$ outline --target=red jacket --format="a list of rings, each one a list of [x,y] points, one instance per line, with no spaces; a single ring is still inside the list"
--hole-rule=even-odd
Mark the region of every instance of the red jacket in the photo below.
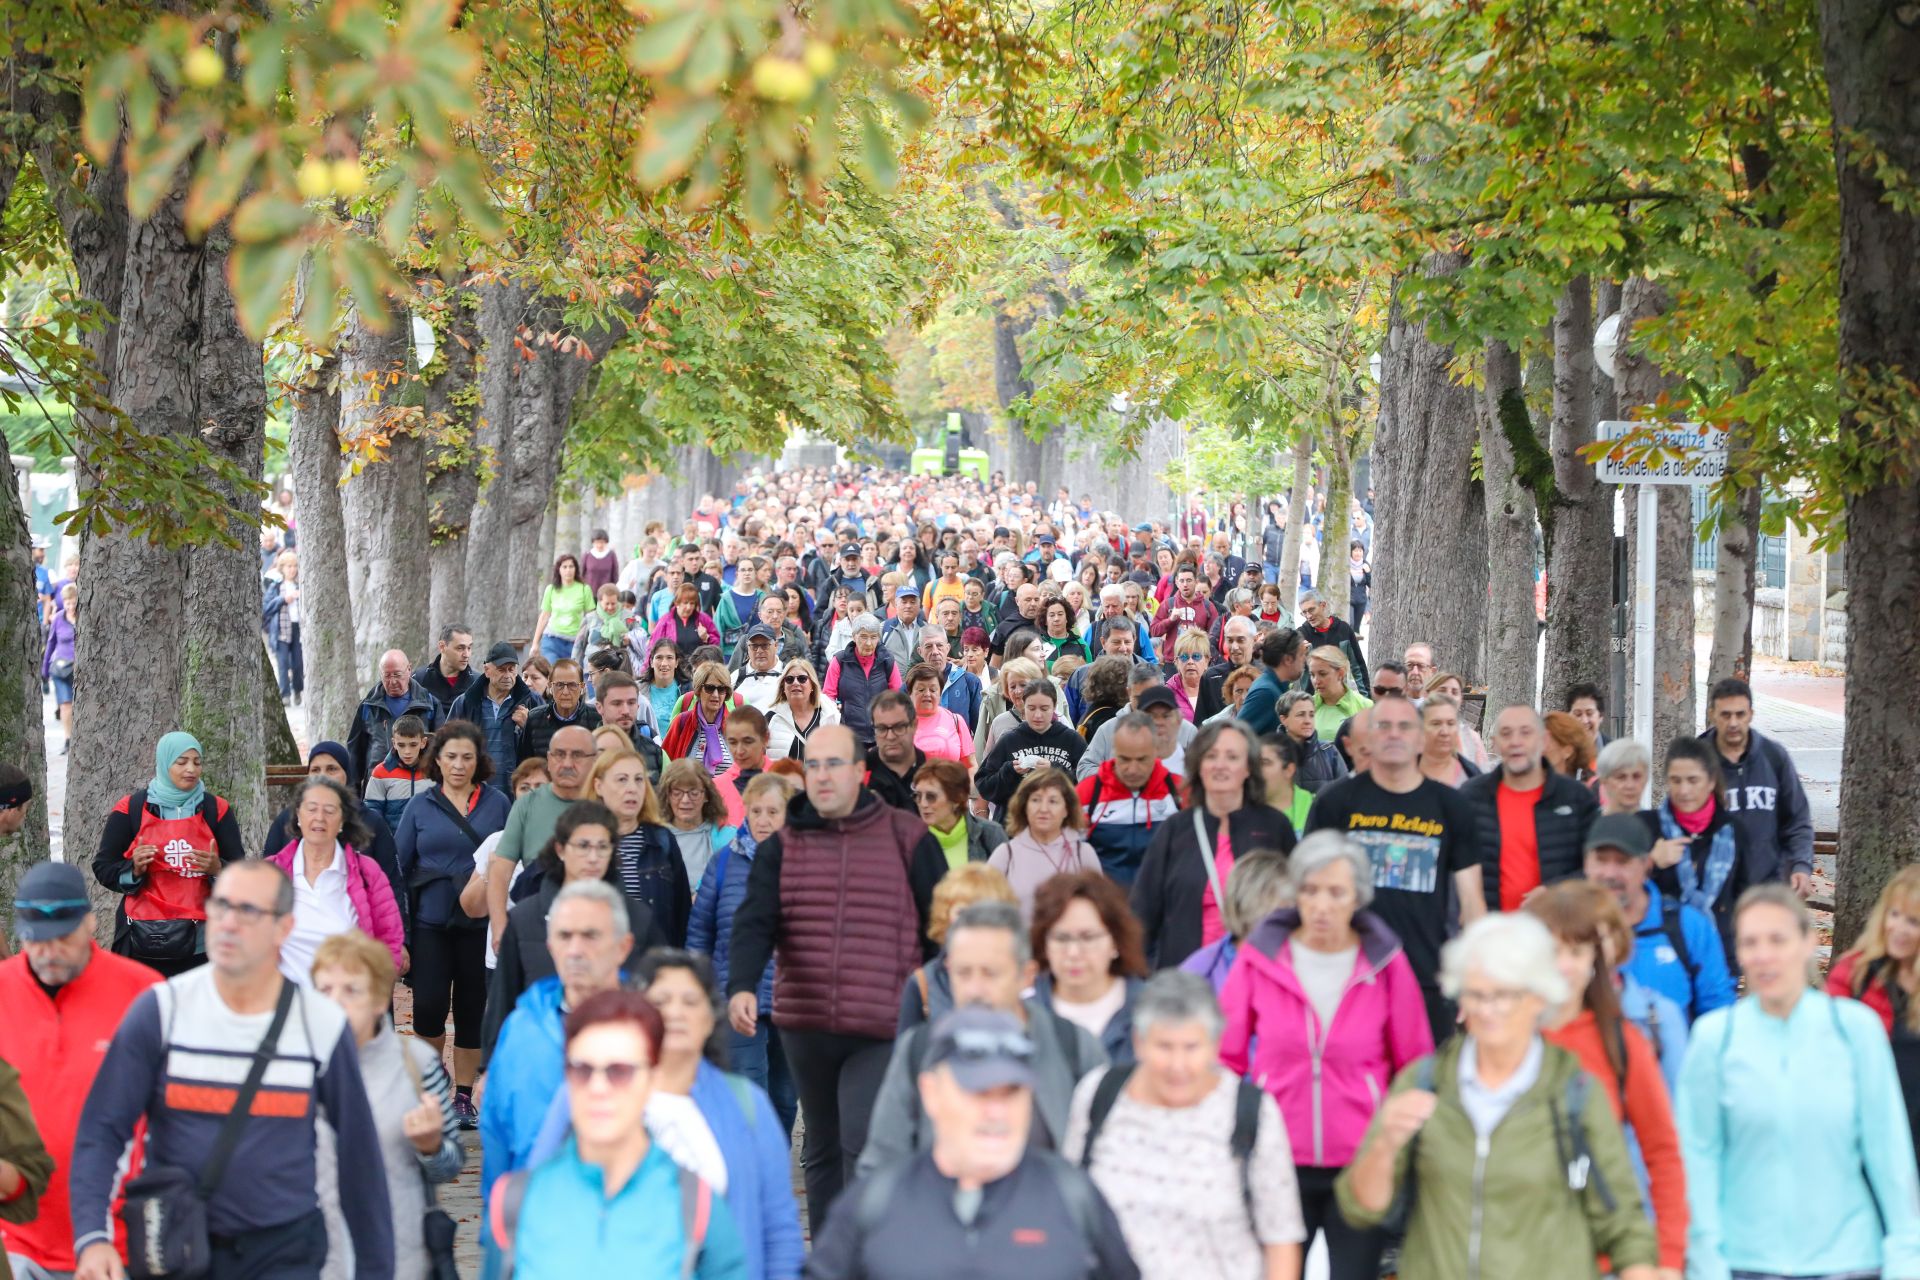
[[[1876,976],[1875,980],[1867,982],[1861,991],[1855,991],[1855,972],[1861,957],[1859,952],[1851,951],[1835,959],[1829,970],[1825,990],[1830,995],[1856,999],[1876,1012],[1890,1036],[1893,1029],[1895,1012],[1887,987],[1884,973]]]
[[[3,1055],[18,1071],[46,1149],[54,1161],[54,1172],[33,1222],[0,1224],[7,1250],[27,1257],[48,1271],[69,1272],[75,1270],[68,1178],[76,1127],[94,1079],[122,1017],[141,992],[163,980],[153,969],[93,945],[91,959],[77,977],[50,997],[34,976],[24,954],[0,961],[0,1027],[4,1027]],[[124,1229],[116,1225],[116,1245],[125,1257]],[[137,1171],[139,1141],[136,1137],[132,1168]]]

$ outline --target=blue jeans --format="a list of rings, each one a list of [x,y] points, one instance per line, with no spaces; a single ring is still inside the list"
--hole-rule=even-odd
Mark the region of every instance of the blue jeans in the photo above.
[[[749,1037],[728,1028],[730,1069],[765,1089],[790,1141],[798,1112],[798,1095],[777,1030],[764,1013],[758,1021],[755,1034]]]
[[[290,638],[285,641],[275,640],[274,647],[278,667],[279,691],[283,698],[304,691],[304,658],[300,623],[293,623],[290,629]]]
[[[539,650],[550,666],[563,659],[569,659],[573,656],[574,638],[548,633],[542,636],[539,642]]]
[[[1272,562],[1263,562],[1264,582],[1278,584],[1279,578],[1280,565]]]

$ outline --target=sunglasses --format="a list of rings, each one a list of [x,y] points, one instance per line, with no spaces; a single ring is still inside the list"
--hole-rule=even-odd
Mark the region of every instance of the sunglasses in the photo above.
[[[52,921],[79,920],[79,913],[90,913],[90,903],[86,898],[68,900],[24,901],[16,902],[15,915],[38,921]]]
[[[730,687],[724,684],[710,682],[702,685],[701,692],[708,693],[726,694],[731,692]]]
[[[618,1062],[597,1064],[568,1059],[564,1068],[566,1078],[570,1085],[579,1088],[587,1087],[597,1076],[604,1076],[609,1086],[616,1089],[624,1089],[630,1085],[643,1067],[638,1062]]]
[[[803,674],[797,674],[795,675],[790,675],[784,678],[784,684],[791,686],[806,686],[811,684],[811,678]]]

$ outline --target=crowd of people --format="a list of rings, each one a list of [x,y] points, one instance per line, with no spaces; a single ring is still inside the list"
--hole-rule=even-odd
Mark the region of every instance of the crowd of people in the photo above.
[[[153,775],[111,813],[90,873],[116,900],[111,951],[100,948],[81,866],[46,862],[19,880],[14,910],[22,954],[0,964],[0,1226],[17,1277],[158,1277],[189,1245],[218,1280],[321,1274],[452,1280],[452,1222],[435,1204],[477,1133],[487,1275],[569,1276],[594,1267],[659,1278],[1295,1277],[1318,1239],[1335,1280],[1617,1276],[1625,1280],[1920,1277],[1920,871],[1903,872],[1816,985],[1810,809],[1786,749],[1754,727],[1752,690],[1736,679],[1712,688],[1707,731],[1663,746],[1604,738],[1605,694],[1581,684],[1551,706],[1481,708],[1439,635],[1392,656],[1365,652],[1364,606],[1337,617],[1322,594],[1279,590],[1278,504],[1251,530],[1243,506],[1135,523],[1034,485],[837,467],[762,474],[621,555],[603,533],[556,560],[530,638],[441,629],[429,654],[384,653],[351,722],[309,748],[309,774],[260,847],[250,848],[184,731],[156,743]],[[300,697],[297,551],[272,545],[262,618],[289,701]],[[0,769],[0,831],[27,800],[25,775]],[[399,981],[411,987],[410,1036],[390,1016]],[[804,1195],[796,1201],[788,1158],[798,1128]]]

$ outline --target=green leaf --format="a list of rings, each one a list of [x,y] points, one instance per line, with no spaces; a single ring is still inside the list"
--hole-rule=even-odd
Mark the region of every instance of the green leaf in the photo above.
[[[700,8],[689,7],[648,24],[631,38],[626,51],[628,62],[636,70],[649,75],[667,75],[678,68],[698,35],[703,21],[708,15]]]
[[[85,106],[81,124],[83,144],[96,161],[104,163],[112,153],[120,133],[120,106],[132,68],[126,53],[118,53],[109,58],[92,78],[85,96]]]
[[[261,135],[251,135],[223,146],[210,145],[202,150],[183,210],[183,217],[187,231],[194,236],[202,235],[232,208],[254,167],[254,161],[265,143]]]
[[[721,22],[710,22],[700,32],[687,57],[679,78],[682,86],[694,95],[710,93],[721,85],[731,67],[733,44]]]
[[[723,103],[710,99],[693,99],[674,102],[657,102],[649,113],[635,159],[634,175],[644,188],[656,190],[683,174],[692,162],[705,132],[722,116]]]
[[[241,81],[244,94],[249,104],[257,109],[265,109],[277,99],[285,75],[287,31],[284,24],[275,23],[252,34],[246,42],[247,58]]]
[[[389,287],[399,283],[375,246],[354,236],[339,243],[335,257],[353,303],[361,313],[371,316],[386,312]]]
[[[237,244],[230,253],[228,263],[229,285],[242,327],[250,336],[263,337],[283,309],[288,287],[299,265],[304,250],[297,243]]]
[[[861,167],[872,185],[882,191],[891,190],[898,179],[898,168],[891,141],[877,117],[869,114],[862,120],[861,137]]]
[[[259,192],[243,201],[235,211],[232,221],[232,230],[236,240],[245,243],[267,243],[285,240],[309,225],[312,216],[305,205],[267,192]]]

